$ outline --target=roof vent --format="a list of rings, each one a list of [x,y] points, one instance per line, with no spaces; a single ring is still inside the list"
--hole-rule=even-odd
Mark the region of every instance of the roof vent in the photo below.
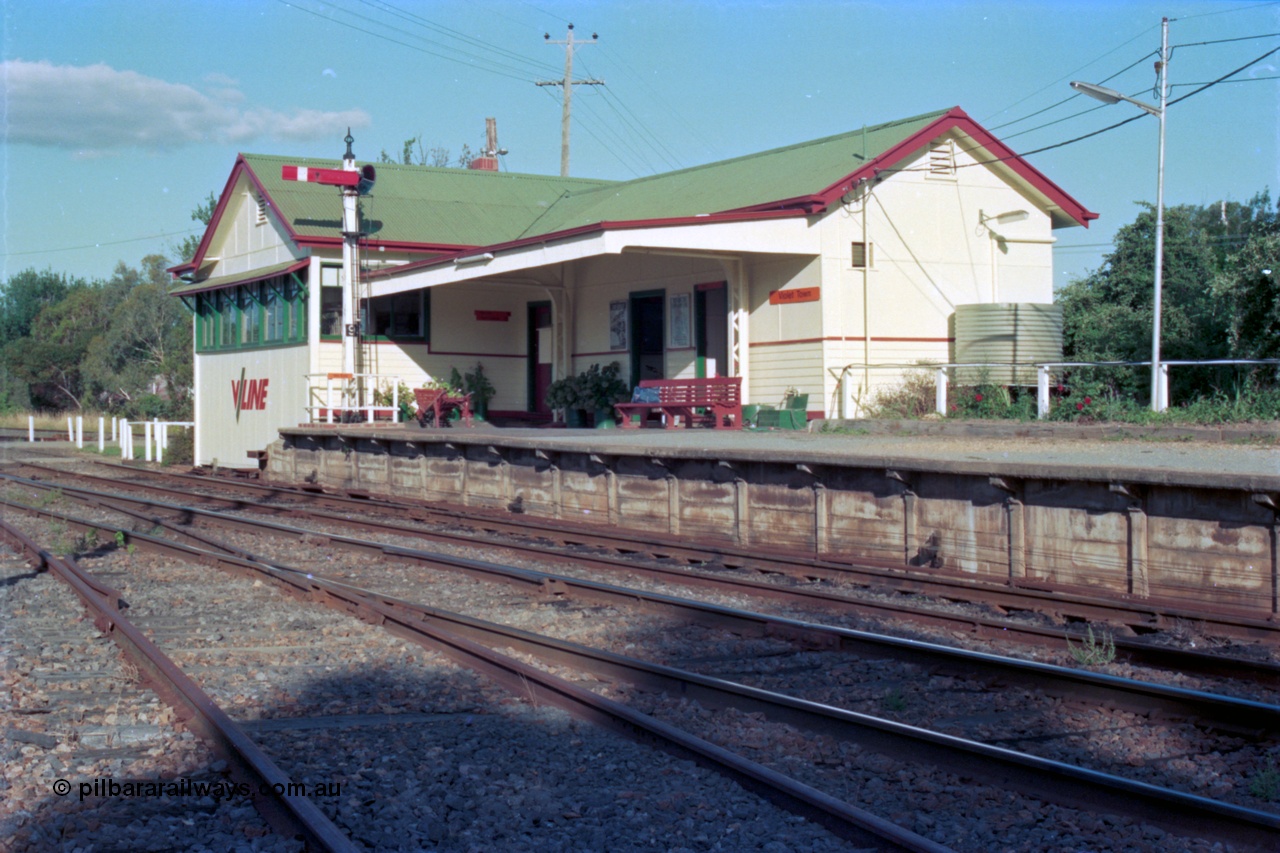
[[[942,139],[930,144],[929,148],[927,177],[937,179],[954,179],[956,175],[955,144],[953,139]]]

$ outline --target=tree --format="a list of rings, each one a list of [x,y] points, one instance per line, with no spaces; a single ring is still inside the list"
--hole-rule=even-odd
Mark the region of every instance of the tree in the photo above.
[[[1232,256],[1229,265],[1215,277],[1211,288],[1216,300],[1221,301],[1225,314],[1229,317],[1228,336],[1231,357],[1241,359],[1265,359],[1280,358],[1280,233],[1255,233],[1241,249]],[[1276,376],[1277,371],[1273,369],[1269,373]]]
[[[437,146],[426,149],[423,144],[421,134],[403,141],[400,159],[396,160],[389,155],[385,148],[381,150],[379,157],[380,163],[442,167],[467,168],[475,156],[467,143],[463,143],[458,159],[453,159],[450,149]]]
[[[56,405],[60,399],[76,408],[83,408],[84,385],[82,363],[93,341],[106,328],[106,314],[103,308],[104,291],[100,288],[81,285],[76,287],[61,301],[44,308],[32,323],[30,336],[9,343],[4,351],[6,361],[15,375],[28,383],[32,402]]]
[[[170,246],[170,251],[181,261],[190,260],[194,258],[203,237],[203,233],[188,236],[175,246]],[[206,199],[194,208],[190,216],[192,221],[198,221],[207,227],[211,221],[218,203],[217,198],[211,190]]]
[[[1237,292],[1242,285],[1218,283],[1218,277],[1235,266],[1238,248],[1257,237],[1280,231],[1280,217],[1266,190],[1244,203],[1224,202],[1203,206],[1185,205],[1166,208],[1163,281],[1161,353],[1164,360],[1203,360],[1229,357],[1233,353],[1232,330],[1237,314],[1247,309],[1244,303],[1223,298],[1217,290]],[[1064,311],[1064,349],[1069,361],[1149,361],[1153,326],[1155,209],[1145,203],[1136,220],[1120,229],[1102,267],[1062,289],[1056,296]],[[1219,374],[1209,368],[1180,368],[1171,373],[1171,395],[1177,400],[1213,392]],[[1111,373],[1110,384],[1127,395],[1142,396],[1150,381],[1139,369]]]
[[[74,288],[88,286],[84,279],[71,277],[48,270],[41,272],[31,268],[18,273],[9,279],[0,290],[0,347],[29,335],[33,321],[43,309],[60,301]]]
[[[116,278],[123,282],[136,281],[110,313],[109,327],[91,344],[86,354],[86,370],[95,389],[107,400],[135,406],[144,395],[168,396],[170,414],[182,415],[189,410],[189,396],[192,383],[192,344],[190,316],[176,299],[168,295],[167,259],[158,254],[143,258],[141,272],[122,266],[117,267]]]

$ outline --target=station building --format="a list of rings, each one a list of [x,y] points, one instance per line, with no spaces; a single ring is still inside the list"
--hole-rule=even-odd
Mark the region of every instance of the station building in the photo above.
[[[342,161],[242,154],[237,159],[195,256],[171,270],[183,282],[172,291],[194,312],[196,461],[235,467],[276,439],[278,429],[317,420],[331,376],[343,373],[343,331],[355,333],[355,372],[377,383],[415,386],[481,365],[495,387],[490,416],[548,421],[545,391],[554,379],[617,360],[627,380],[741,375],[744,402],[777,403],[789,388],[809,395],[812,416],[853,417],[878,389],[900,381],[901,369],[880,366],[952,361],[954,314],[960,304],[1052,302],[1054,230],[1087,225],[1095,215],[962,112],[954,108],[720,162],[623,182],[497,172],[489,160],[467,170],[378,164],[376,184],[360,201],[355,281],[343,277],[342,199],[336,187],[284,179],[284,166],[340,170]],[[358,324],[343,330],[344,299]]]

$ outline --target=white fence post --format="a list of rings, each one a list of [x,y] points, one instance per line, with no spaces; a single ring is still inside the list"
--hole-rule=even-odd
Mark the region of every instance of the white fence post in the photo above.
[[[122,459],[132,459],[132,448],[129,441],[130,432],[130,428],[126,419],[120,419],[118,423],[118,440]]]
[[[144,421],[144,461],[148,462],[152,462],[152,444],[153,426],[151,421]]]
[[[111,441],[114,443],[118,442],[119,438],[118,428],[120,419],[116,416],[112,416],[112,436]]]
[[[28,420],[28,433],[29,443],[34,443],[35,441],[34,415],[29,415]]]
[[[935,409],[938,414],[945,416],[947,413],[947,396],[948,380],[946,367],[939,367],[936,372],[935,401]]]
[[[163,458],[163,452],[165,445],[164,437],[167,432],[167,422],[157,422],[155,427],[156,433],[155,437],[156,443],[155,461],[162,464]]]
[[[1050,403],[1049,392],[1049,377],[1048,364],[1037,365],[1037,419],[1045,419],[1049,414]]]
[[[76,416],[76,443],[78,449],[83,449],[84,444],[83,441],[83,416]]]
[[[98,419],[98,428],[97,432],[98,440],[98,451],[100,454],[104,452],[105,448],[105,422],[104,418],[100,416]]]
[[[1162,412],[1166,410],[1169,404],[1169,364],[1166,362],[1161,362],[1160,366],[1158,411]]]
[[[74,425],[72,417],[68,416],[67,420],[68,436],[68,442],[74,442],[75,437],[74,434]]]

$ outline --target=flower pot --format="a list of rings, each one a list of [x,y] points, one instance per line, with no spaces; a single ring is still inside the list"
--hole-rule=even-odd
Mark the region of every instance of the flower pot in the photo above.
[[[617,427],[614,415],[614,410],[611,408],[597,408],[594,413],[594,424],[596,429],[612,429]]]
[[[585,414],[584,410],[573,408],[565,409],[565,422],[567,428],[585,428]]]

